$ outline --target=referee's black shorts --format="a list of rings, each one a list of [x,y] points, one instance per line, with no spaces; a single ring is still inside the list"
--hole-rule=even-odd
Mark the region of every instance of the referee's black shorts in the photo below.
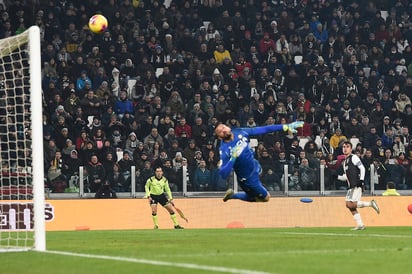
[[[168,198],[167,200],[166,194],[163,193],[163,194],[158,195],[150,194],[151,199],[152,197],[151,204],[158,204],[158,203],[163,206],[165,206],[168,202]]]

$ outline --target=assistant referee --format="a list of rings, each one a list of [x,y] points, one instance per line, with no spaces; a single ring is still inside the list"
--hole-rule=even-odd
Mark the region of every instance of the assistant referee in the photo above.
[[[147,181],[145,185],[145,190],[146,194],[145,197],[147,197],[152,211],[152,217],[154,224],[154,229],[158,229],[157,204],[162,205],[169,213],[173,222],[175,229],[183,229],[183,227],[179,225],[174,209],[173,205],[173,201],[172,195],[167,178],[163,177],[163,171],[161,167],[157,167],[155,171],[155,176],[150,177]]]

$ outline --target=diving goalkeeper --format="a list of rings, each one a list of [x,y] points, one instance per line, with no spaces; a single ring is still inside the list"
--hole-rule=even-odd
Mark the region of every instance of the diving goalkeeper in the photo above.
[[[288,124],[282,124],[270,125],[252,128],[231,128],[223,124],[219,124],[215,129],[215,135],[221,140],[220,151],[220,167],[219,172],[222,178],[226,179],[233,169],[237,176],[239,184],[244,192],[234,193],[233,189],[228,189],[223,199],[224,202],[230,199],[238,199],[250,202],[268,202],[271,196],[260,180],[259,175],[261,171],[261,167],[259,163],[254,157],[254,152],[249,146],[249,136],[260,135],[281,130],[296,133],[296,129],[303,126],[302,120]]]

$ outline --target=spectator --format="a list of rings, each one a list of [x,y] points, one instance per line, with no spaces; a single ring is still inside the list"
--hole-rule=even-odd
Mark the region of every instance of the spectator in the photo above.
[[[160,118],[158,126],[158,131],[161,136],[164,137],[169,133],[170,128],[172,128],[174,134],[175,123],[172,119],[168,114],[165,114],[164,117]]]
[[[136,165],[136,169],[142,170],[144,168],[144,164],[147,160],[148,161],[150,162],[149,153],[146,148],[145,149],[143,143],[139,143],[138,147],[135,151],[135,153],[133,156],[133,161],[134,161]]]
[[[386,148],[390,148],[390,150],[393,146],[394,140],[395,138],[392,127],[388,128],[387,128],[385,132],[382,136],[382,146]]]
[[[137,148],[140,141],[137,139],[137,135],[133,132],[131,132],[125,142],[125,146],[124,150],[128,152],[129,152],[130,155],[134,155],[134,152],[136,148]]]
[[[64,109],[73,117],[77,108],[79,107],[81,103],[79,102],[81,101],[79,97],[77,95],[75,89],[71,89],[70,91],[70,95],[68,97],[64,102]]]
[[[102,103],[100,99],[96,96],[93,90],[88,90],[86,95],[82,100],[81,98],[80,104],[86,116],[96,116],[100,117],[101,113],[101,107]]]
[[[106,94],[109,95],[110,95],[110,93],[109,84],[107,80],[102,80],[98,87],[97,85],[96,91],[96,95],[103,100],[105,99]],[[99,74],[100,74],[103,69],[99,69]],[[95,81],[93,82],[97,82],[99,81]]]
[[[79,167],[82,166],[82,161],[79,159],[77,150],[72,150],[70,154],[70,158],[66,159],[65,161],[68,167],[68,168],[65,173],[66,173],[66,177],[70,182],[70,178],[71,180],[74,175],[74,177],[79,176]]]
[[[177,192],[182,190],[182,183],[178,179],[177,171],[173,168],[172,163],[172,161],[168,158],[164,160],[162,168],[163,168],[164,174],[165,177],[168,178],[170,188],[172,192]]]
[[[404,93],[400,93],[399,96],[395,102],[394,101],[397,110],[399,113],[403,113],[406,106],[407,105],[411,105],[411,101],[409,97]]]
[[[66,145],[67,140],[71,140],[73,134],[69,133],[69,129],[64,127],[64,128],[61,129],[60,132],[57,132],[55,138],[56,145],[60,150],[64,150],[63,149]]]
[[[127,182],[129,179],[129,185],[130,183],[131,171],[131,167],[134,166],[134,162],[132,159],[131,154],[127,151],[123,151],[123,155],[122,158],[117,161],[118,165],[119,165],[120,171]]]
[[[316,188],[315,184],[316,180],[316,174],[314,169],[309,166],[309,160],[305,158],[303,158],[299,167],[299,173],[300,177],[299,180],[303,191],[304,190],[315,190]]]
[[[63,160],[65,160],[67,161],[69,158],[70,160],[71,154],[76,148],[75,144],[73,143],[72,139],[66,139],[65,144],[61,151],[62,152],[62,156]],[[77,151],[76,152],[77,154]]]
[[[167,154],[171,156],[177,155],[175,154],[178,152],[182,152],[183,150],[179,145],[179,141],[176,139],[171,142],[171,146],[168,148],[167,149]]]
[[[157,141],[152,144],[154,145],[148,148],[149,159],[151,160],[152,165],[153,167],[155,163],[161,161],[160,157],[162,157],[162,151],[166,152],[161,146],[159,142],[157,142]],[[160,166],[162,165],[157,165]]]
[[[170,107],[172,116],[173,115],[177,115],[179,113],[184,113],[185,109],[183,101],[180,95],[177,91],[174,90],[169,98],[166,103],[166,106]]]
[[[95,195],[95,198],[117,198],[117,195],[114,189],[109,181],[105,181],[102,185],[97,191]]]
[[[399,135],[399,137],[402,133],[402,129],[403,130],[401,125],[402,121],[402,120],[398,118],[394,120],[393,125],[393,132],[395,136]]]
[[[197,117],[194,123],[192,123],[192,136],[198,146],[200,147],[202,146],[202,142],[207,141],[207,140],[209,136],[207,133],[208,131],[207,125],[204,124],[203,121],[202,117]]]
[[[197,191],[209,191],[214,189],[214,186],[210,183],[212,182],[211,178],[211,174],[210,170],[207,169],[205,160],[200,160],[198,165],[195,169],[193,175],[193,180],[194,190]]]
[[[88,187],[91,193],[92,192],[97,192],[103,185],[106,181],[106,172],[103,165],[102,164],[99,160],[97,154],[96,156],[95,154],[90,157],[90,161],[88,162],[86,166],[87,176],[89,184]]]
[[[144,144],[148,149],[152,149],[154,144],[155,143],[157,142],[160,146],[162,149],[164,146],[164,141],[162,136],[158,133],[158,129],[154,127],[153,129],[152,127],[150,134],[145,137],[144,140]]]
[[[199,118],[203,120],[201,121],[207,120],[207,116],[203,111],[201,108],[201,107],[200,103],[194,103],[192,109],[187,111],[187,116],[186,116],[188,124],[193,125],[194,125],[196,121]]]
[[[69,168],[64,159],[63,161],[62,155],[60,151],[56,151],[54,159],[51,162],[48,169],[47,176],[50,185],[53,193],[62,193],[64,192],[66,187],[67,187],[67,180],[66,175]]]
[[[195,155],[197,151],[200,151],[198,147],[197,148],[196,143],[194,139],[193,139],[189,140],[189,142],[187,148],[186,146],[182,153],[183,157],[187,159],[188,161],[189,166],[196,166],[195,163]]]
[[[370,148],[376,144],[376,140],[379,138],[380,138],[378,134],[377,133],[376,127],[372,126],[372,128],[371,126],[368,133],[367,131],[363,138],[363,144],[365,147],[366,148]]]
[[[271,169],[275,166],[275,162],[273,158],[269,153],[269,152],[265,147],[265,150],[264,148],[259,156],[258,154],[258,159],[260,164],[261,164],[262,169],[262,173],[265,174],[267,173],[269,169]]]
[[[396,187],[394,183],[390,181],[390,182],[387,183],[386,189],[382,194],[382,196],[399,196],[401,195],[397,192]]]
[[[90,84],[90,88],[92,88],[92,82],[88,75],[86,70],[82,70],[79,77],[77,78],[76,83],[76,88],[78,92],[82,91],[86,87],[86,83],[88,83]]]
[[[108,173],[107,177],[107,181],[113,191],[111,192],[113,193],[120,192],[124,192],[128,190],[128,186],[125,179],[123,175],[121,174],[119,165],[117,163],[113,163],[112,167],[112,171]],[[103,191],[101,192],[105,192],[107,191]],[[104,190],[104,188],[101,189]],[[97,192],[96,195],[97,197]]]
[[[223,60],[227,58],[227,59],[232,60],[231,57],[230,53],[225,47],[223,43],[217,46],[216,50],[213,51],[213,54],[217,64],[221,64],[223,61]]]
[[[359,123],[357,118],[355,117],[354,116],[351,120],[351,125],[344,129],[345,131],[345,137],[346,135],[349,139],[352,138],[357,138],[361,140],[363,139],[363,132],[362,127]]]
[[[330,144],[334,150],[336,150],[342,142],[347,140],[347,137],[344,135],[342,135],[342,130],[339,128],[337,128],[334,134],[331,136],[330,140]]]
[[[186,118],[182,117],[179,121],[179,122],[175,127],[175,133],[177,137],[178,138],[183,139],[181,138],[188,139],[192,138],[192,129],[190,125],[186,123]]]
[[[174,169],[178,172],[182,167],[182,162],[185,160],[187,163],[187,158],[184,158],[182,154],[182,152],[176,152],[175,157],[173,157],[172,161],[172,165]]]
[[[133,113],[134,111],[132,101],[127,98],[127,92],[123,90],[119,92],[119,97],[116,101],[114,109],[120,120],[123,116],[126,112],[130,113]]]
[[[408,126],[404,126],[402,127],[401,142],[404,144],[405,148],[409,148],[412,143],[411,138],[412,140],[412,137],[409,132],[409,128]]]
[[[393,148],[392,146],[393,154],[396,158],[397,157],[402,153],[405,154],[406,150],[405,151],[405,147],[401,140],[401,136],[400,135],[396,135],[394,139]]]

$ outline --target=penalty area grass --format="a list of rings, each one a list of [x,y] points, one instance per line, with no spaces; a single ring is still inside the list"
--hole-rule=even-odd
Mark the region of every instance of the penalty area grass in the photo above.
[[[47,252],[10,252],[0,254],[1,272],[18,274],[23,273],[85,274],[138,273],[166,274],[173,273],[183,274],[196,273],[228,273],[251,274],[284,273],[361,273],[365,274],[410,273],[409,259],[412,248],[412,227],[368,227],[363,231],[350,231],[350,228],[322,228],[220,229],[192,229],[178,230],[170,229],[148,230],[47,232]]]

